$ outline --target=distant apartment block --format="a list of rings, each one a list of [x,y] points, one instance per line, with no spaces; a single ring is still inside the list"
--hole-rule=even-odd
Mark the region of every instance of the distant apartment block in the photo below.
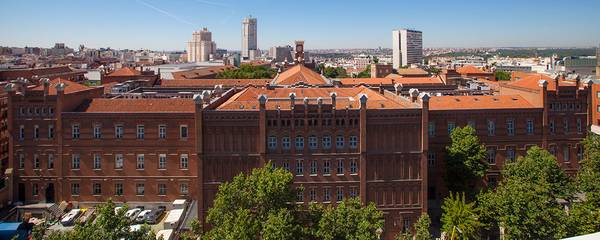
[[[258,55],[257,36],[257,19],[250,16],[244,19],[242,23],[242,50],[241,54],[243,59],[252,60]]]
[[[289,62],[293,61],[292,54],[293,49],[291,46],[287,45],[288,46],[276,46],[271,48],[269,52],[270,56],[272,57],[275,62]]]
[[[394,30],[392,33],[392,37],[393,41],[392,45],[393,55],[393,68],[395,69],[412,64],[418,64],[422,63],[423,55],[422,36],[422,32],[414,30],[406,29],[402,29],[400,30]]]
[[[188,62],[205,62],[210,61],[211,53],[213,56],[216,52],[216,43],[212,41],[212,33],[205,28],[204,27],[201,31],[197,31],[193,32],[191,41],[188,42],[187,53]]]

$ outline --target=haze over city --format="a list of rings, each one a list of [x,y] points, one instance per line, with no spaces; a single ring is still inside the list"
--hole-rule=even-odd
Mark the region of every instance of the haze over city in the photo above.
[[[240,49],[240,19],[250,14],[260,19],[258,45],[260,49],[291,43],[295,39],[306,39],[308,49],[391,47],[390,29],[403,28],[414,28],[424,32],[423,46],[427,48],[434,47],[594,47],[600,38],[600,20],[597,16],[600,2],[583,0],[567,1],[470,1],[382,1],[284,1],[188,0],[145,0],[71,1],[67,0],[47,1],[24,0],[20,1],[4,1],[0,10],[0,27],[3,31],[0,45],[20,47],[29,46],[50,47],[56,42],[63,42],[70,46],[110,47],[120,49],[184,50],[190,32],[206,27],[213,32],[213,39],[219,43],[219,48]]]

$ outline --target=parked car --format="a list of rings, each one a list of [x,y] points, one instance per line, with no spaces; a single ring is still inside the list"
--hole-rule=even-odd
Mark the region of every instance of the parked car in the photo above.
[[[146,219],[146,218],[152,210],[144,210],[142,211],[137,215],[136,220],[137,223],[144,223]]]
[[[79,215],[80,215],[81,211],[80,209],[73,209],[70,211],[65,215],[63,217],[60,222],[64,226],[68,226],[73,225],[73,224]]]
[[[153,210],[148,214],[146,216],[146,222],[150,224],[156,224],[159,220],[161,216],[165,213],[166,209],[166,207],[164,206],[159,206],[157,209]]]
[[[118,214],[120,212],[118,211],[122,211],[120,210],[124,208],[120,206],[119,207],[115,207],[114,212],[115,210],[115,214]]]
[[[125,217],[131,220],[136,220],[134,219],[138,216],[137,215],[143,210],[139,208],[134,208],[129,210],[125,213]]]

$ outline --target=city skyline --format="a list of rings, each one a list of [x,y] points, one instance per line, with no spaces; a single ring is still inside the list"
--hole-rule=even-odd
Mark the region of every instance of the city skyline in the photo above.
[[[390,31],[403,28],[411,28],[423,31],[423,44],[425,48],[448,47],[595,47],[600,39],[600,32],[595,28],[600,22],[594,15],[594,10],[600,7],[599,2],[561,2],[550,5],[542,1],[535,1],[496,5],[486,2],[464,1],[459,4],[449,5],[444,2],[429,1],[425,3],[401,2],[385,2],[368,5],[342,2],[325,2],[307,1],[300,4],[287,2],[272,5],[267,1],[255,1],[251,2],[203,0],[187,1],[134,0],[121,2],[111,1],[101,4],[85,2],[58,1],[32,3],[32,1],[7,1],[0,12],[0,26],[5,30],[0,45],[19,47],[29,46],[50,47],[56,42],[63,42],[72,47],[82,44],[92,47],[111,47],[117,49],[183,50],[186,46],[182,42],[189,38],[189,33],[207,26],[213,33],[215,42],[225,49],[240,50],[240,29],[242,19],[249,14],[255,17],[262,23],[258,37],[259,49],[266,50],[273,46],[290,44],[297,39],[305,40],[309,49],[354,48],[391,48]],[[344,12],[338,7],[344,3]],[[408,12],[401,9],[413,9]]]

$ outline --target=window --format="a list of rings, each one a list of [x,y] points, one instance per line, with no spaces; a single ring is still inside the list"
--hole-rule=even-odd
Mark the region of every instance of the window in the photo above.
[[[488,136],[494,136],[495,134],[495,122],[492,120],[488,120],[487,128],[488,130]]]
[[[158,163],[158,169],[166,169],[166,163],[167,159],[166,154],[159,154]]]
[[[101,131],[101,124],[95,124],[94,127],[93,131],[94,137],[94,139],[100,139],[102,138]]]
[[[282,136],[282,148],[285,149],[290,149],[290,144],[291,146],[290,139],[288,136],[284,136],[283,138]]]
[[[322,137],[322,145],[324,149],[330,149],[332,144],[331,140],[331,136],[330,136],[327,135]]]
[[[583,159],[583,144],[582,146],[581,144],[577,146],[577,159],[578,161],[582,161]]]
[[[269,136],[267,141],[267,145],[269,149],[273,150],[277,148],[277,140],[276,136]]]
[[[509,146],[507,146],[506,149],[506,159],[509,161],[514,161],[516,157],[516,152],[515,147]]]
[[[404,218],[403,221],[403,227],[402,232],[408,232],[410,228],[410,220],[407,216],[407,218]]]
[[[180,159],[180,169],[188,169],[188,155],[186,154],[181,154]]]
[[[310,166],[310,175],[317,175],[318,163],[316,160],[312,160]]]
[[[534,130],[534,124],[533,119],[528,119],[527,122],[527,134],[533,134]]]
[[[36,125],[34,127],[34,134],[33,138],[36,140],[40,139],[39,138],[40,132],[39,127],[40,126]]]
[[[145,187],[144,183],[137,183],[136,186],[136,195],[141,196],[143,196],[145,192]]]
[[[124,132],[123,129],[123,125],[116,125],[115,128],[115,138],[118,139],[122,139],[123,137]]]
[[[139,154],[137,155],[136,168],[138,170],[143,170],[144,168],[144,163],[145,159],[144,154]]]
[[[456,125],[455,126],[455,122],[448,122],[447,124],[447,128],[448,134],[451,134],[454,129]]]
[[[52,154],[48,154],[48,169],[53,169],[54,167],[54,155]]]
[[[180,194],[185,195],[186,195],[190,192],[189,191],[188,183],[181,183],[180,186]]]
[[[159,125],[159,139],[166,139],[166,125]]]
[[[477,129],[476,126],[476,122],[473,120],[469,120],[468,122],[468,126],[469,126],[475,130]]]
[[[337,164],[337,175],[343,175],[344,173],[344,159],[338,159]]]
[[[124,159],[123,160],[123,155],[121,154],[116,154],[115,157],[115,169],[123,169]]]
[[[564,131],[565,134],[569,132],[569,123],[568,119],[564,118],[566,119],[563,119],[563,123]]]
[[[488,176],[488,186],[493,187],[491,188],[495,188],[497,185],[497,181],[498,181],[496,176]]]
[[[570,160],[570,147],[568,146],[564,146],[563,151],[563,158],[564,162],[569,162]]]
[[[340,135],[337,135],[336,138],[336,148],[338,149],[342,149],[344,146],[344,136]]]
[[[343,187],[339,186],[336,189],[336,198],[337,202],[341,202],[343,199]]]
[[[124,195],[123,194],[123,184],[121,183],[116,183],[115,186],[115,195],[120,196]]]
[[[144,125],[137,125],[137,139],[144,139],[144,134],[145,128],[144,130]]]
[[[577,121],[577,133],[580,134],[582,133],[583,129],[582,119],[580,118],[578,118]]]
[[[496,153],[495,148],[488,148],[487,151],[487,156],[486,156],[488,163],[493,165],[494,164],[496,163]]]
[[[76,196],[78,196],[80,193],[80,187],[79,183],[72,183],[71,186],[71,195]]]
[[[101,195],[101,184],[99,183],[93,183],[93,195]]]
[[[295,141],[295,146],[297,150],[302,150],[304,147],[304,137],[302,136],[296,136]]]
[[[49,114],[52,115],[54,114],[54,108],[50,107],[48,109]]]
[[[24,169],[25,167],[25,155],[21,153],[21,154],[18,155],[19,163],[19,169]]]
[[[555,145],[551,145],[550,147],[549,145],[549,151],[552,155],[556,157],[557,153],[556,147]]]
[[[309,198],[311,202],[317,201],[316,200],[316,189],[314,188],[310,188],[309,191]]]
[[[161,196],[162,196],[166,195],[166,184],[162,183],[159,183],[158,186],[158,195]]]
[[[512,136],[514,136],[515,130],[515,126],[514,122],[515,123],[514,119],[508,119],[506,123],[507,133],[507,135]]]
[[[312,149],[317,149],[318,144],[317,141],[317,137],[314,135],[310,135],[312,136],[309,136],[308,140],[309,148]]]
[[[79,139],[80,137],[80,128],[79,124],[73,124],[72,127],[72,138],[75,139]]]
[[[78,170],[76,169],[80,169],[80,155],[78,154],[73,154],[72,157],[72,162],[71,169]]]
[[[40,161],[39,156],[38,154],[34,154],[34,169],[40,169]]]
[[[350,173],[353,174],[357,174],[358,172],[358,166],[357,159],[351,159],[350,162]]]
[[[186,125],[180,125],[180,138],[183,139],[187,139],[188,137],[188,126]]]
[[[428,152],[427,154],[428,166],[431,167],[435,166],[436,160],[436,153],[434,152]]]
[[[19,140],[24,140],[25,138],[25,130],[24,125],[20,125],[19,130]]]
[[[358,137],[356,136],[350,136],[349,138],[349,142],[350,148],[355,149],[358,147]]]
[[[304,174],[303,169],[303,160],[299,159],[297,160],[296,161],[296,176],[302,176]]]
[[[324,188],[323,191],[324,189],[323,196],[323,201],[326,202],[330,202],[331,200],[331,195],[330,188]]]
[[[285,170],[290,171],[290,165],[288,161],[289,160],[284,160],[282,165]]]
[[[328,160],[324,160],[323,163],[323,174],[325,175],[329,175],[331,171],[330,165],[330,161]]]
[[[428,125],[428,136],[433,137],[435,136],[435,122],[429,122]]]
[[[93,162],[93,169],[101,169],[101,154],[97,154],[99,153],[95,154],[94,153]]]
[[[303,189],[301,188],[297,188],[296,191],[297,189],[296,200],[298,202],[303,202],[303,196],[304,198],[303,194],[304,196]]]
[[[550,120],[549,123],[550,132],[553,134],[555,133],[555,124],[554,120]]]
[[[38,184],[35,184],[35,182],[32,186],[32,195],[34,196],[38,196],[38,191],[39,193],[38,188]]]
[[[357,197],[358,195],[358,191],[356,187],[350,187],[350,191],[349,194],[351,198]]]
[[[48,128],[48,139],[53,139],[54,137],[54,127],[53,125],[49,125]]]

